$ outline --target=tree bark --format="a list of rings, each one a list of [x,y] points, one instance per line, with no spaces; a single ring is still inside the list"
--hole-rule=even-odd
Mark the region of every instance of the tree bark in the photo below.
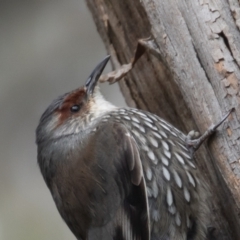
[[[137,44],[138,39],[151,37],[151,48],[157,54],[145,53],[137,63],[132,71],[119,84],[128,105],[150,111],[162,117],[186,133],[193,129],[198,130],[201,134],[211,125],[218,122],[233,106],[235,111],[211,139],[197,151],[196,156],[198,164],[204,174],[209,181],[213,195],[215,198],[212,211],[219,231],[224,239],[240,239],[240,124],[240,109],[239,105],[240,99],[239,89],[240,69],[240,8],[238,0],[133,0],[86,0],[99,32],[107,48],[113,59],[113,67],[130,62]]]

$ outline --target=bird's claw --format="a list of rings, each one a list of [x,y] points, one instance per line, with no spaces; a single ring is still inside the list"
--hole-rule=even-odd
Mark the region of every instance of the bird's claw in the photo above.
[[[218,123],[209,127],[205,132],[205,133],[198,138],[199,134],[199,132],[193,130],[189,132],[187,136],[186,137],[186,144],[190,151],[190,152],[194,153],[206,139],[212,135],[216,130],[227,118],[232,112],[234,109],[232,108]]]

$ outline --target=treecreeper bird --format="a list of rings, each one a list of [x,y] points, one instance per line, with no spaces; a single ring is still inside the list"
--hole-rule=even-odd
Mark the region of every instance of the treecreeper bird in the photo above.
[[[87,80],[85,86],[65,94],[54,100],[41,117],[36,133],[36,141],[38,148],[38,161],[41,172],[47,185],[50,190],[59,212],[66,223],[78,240],[198,240],[209,239],[207,230],[210,226],[210,212],[207,202],[208,188],[196,165],[192,155],[204,138],[191,139],[191,134],[187,136],[165,121],[157,116],[148,112],[132,108],[119,108],[106,101],[100,93],[97,84],[99,78],[109,59],[109,55],[101,62],[97,66]],[[221,122],[210,129],[204,136],[209,135],[226,117]]]

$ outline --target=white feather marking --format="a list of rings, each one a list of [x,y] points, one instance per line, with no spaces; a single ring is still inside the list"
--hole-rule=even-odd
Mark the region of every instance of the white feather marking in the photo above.
[[[152,182],[152,193],[154,198],[157,198],[158,194],[158,189],[157,184],[155,178]]]
[[[153,209],[152,214],[152,219],[156,222],[157,222],[161,219],[160,218],[159,210],[155,209]]]
[[[132,112],[134,112],[141,116],[146,117],[146,115],[140,111],[136,109],[132,109]]]
[[[144,136],[141,134],[140,135],[138,131],[134,131],[134,132],[137,136],[141,142],[141,143],[145,145],[146,144],[146,140]]]
[[[192,175],[191,176],[191,172],[190,174],[187,170],[186,173],[189,181],[189,183],[191,183],[193,187],[196,187],[195,181]]]
[[[169,151],[169,146],[167,142],[163,141],[162,140],[162,144],[164,148],[168,151]]]
[[[164,149],[163,148],[164,155],[169,159],[171,159],[171,152]]]
[[[168,137],[164,131],[160,130],[159,129],[159,133],[165,138],[169,138]]]
[[[158,121],[158,120],[154,115],[150,114],[148,116],[154,121]]]
[[[166,166],[170,165],[169,164],[169,162],[167,158],[163,155],[162,154],[161,159],[162,163]]]
[[[177,142],[178,145],[185,150],[188,151],[188,150],[184,145],[179,142]]]
[[[163,175],[167,181],[170,181],[171,176],[170,173],[167,168],[163,166],[162,168],[163,170]]]
[[[183,187],[183,191],[185,199],[187,202],[190,202],[190,194],[189,190],[185,187]]]
[[[139,128],[140,131],[144,133],[145,133],[145,131],[144,127],[140,125]]]
[[[191,155],[190,154],[185,152],[186,151],[181,151],[182,155],[184,155],[186,158],[191,159],[192,159]]]
[[[131,120],[131,118],[129,116],[125,115],[122,117],[127,120]]]
[[[156,132],[152,132],[154,136],[160,139],[162,139],[162,136],[160,135]]]
[[[172,140],[168,140],[168,141],[172,146],[176,146],[174,142]]]
[[[141,123],[140,122],[136,117],[131,117],[132,120],[137,123]]]
[[[146,121],[143,122],[149,127],[152,128],[154,126],[152,124]]]
[[[155,157],[154,153],[150,150],[150,152],[149,150],[147,154],[149,158],[153,161],[155,161]]]
[[[168,128],[165,124],[161,124],[161,126],[165,129],[170,132],[171,131],[170,128]]]
[[[168,206],[171,206],[173,203],[173,197],[172,192],[170,186],[167,186],[167,194],[166,198]]]
[[[126,113],[121,111],[120,110],[118,114],[126,116],[125,115]]]
[[[172,205],[168,207],[168,210],[173,216],[176,212],[176,208],[174,204],[172,204]]]
[[[148,197],[152,197],[152,192],[151,188],[147,187],[147,193]]]
[[[148,166],[145,171],[146,171],[146,176],[149,181],[153,180],[152,179],[152,171]]]
[[[176,153],[174,153],[177,159],[180,163],[184,165],[185,163],[185,162],[182,156],[175,152]]]
[[[175,221],[177,226],[180,226],[181,224],[181,217],[178,211],[175,216]]]
[[[143,145],[141,146],[142,150],[143,150],[147,152],[149,151],[149,147],[147,145]]]
[[[176,137],[178,137],[177,134],[173,131],[171,131],[171,134]]]
[[[150,122],[148,123],[153,123],[153,121],[149,118],[146,116],[147,117],[142,117],[144,120]]]
[[[158,129],[157,126],[152,126],[152,129],[156,131],[160,130]]]
[[[140,125],[138,123],[132,122],[132,125],[139,129],[140,127]]]
[[[188,163],[192,168],[196,169],[196,166],[190,161],[188,161]]]
[[[174,170],[173,169],[173,173],[174,179],[176,183],[179,188],[182,188],[182,181],[178,173]]]
[[[152,137],[148,137],[149,139],[149,140],[154,147],[158,148],[158,144],[157,140]]]

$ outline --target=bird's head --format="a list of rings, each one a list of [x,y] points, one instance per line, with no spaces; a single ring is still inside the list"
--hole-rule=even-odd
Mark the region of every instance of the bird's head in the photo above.
[[[40,122],[37,129],[37,142],[41,142],[46,138],[57,138],[63,136],[75,134],[80,132],[84,130],[89,124],[93,120],[105,112],[110,110],[115,107],[105,100],[102,96],[98,89],[97,85],[99,78],[105,67],[110,57],[111,56],[107,56],[97,65],[90,75],[83,87],[74,90],[61,96],[54,100],[46,110],[41,117]]]

